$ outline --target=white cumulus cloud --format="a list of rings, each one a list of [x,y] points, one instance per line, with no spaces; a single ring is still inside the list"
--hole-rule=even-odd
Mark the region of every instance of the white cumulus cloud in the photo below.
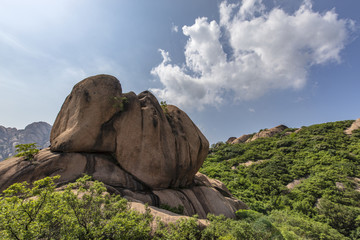
[[[180,66],[172,63],[168,52],[160,50],[163,60],[159,65],[152,69],[151,73],[158,78],[163,85],[163,88],[151,89],[155,94],[161,98],[185,108],[195,107],[200,109],[207,105],[221,106],[230,95],[235,100],[249,100],[258,98],[272,89],[301,89],[306,83],[309,66],[331,62],[340,62],[340,52],[344,47],[354,23],[351,19],[339,19],[334,9],[321,13],[312,10],[311,1],[305,0],[298,10],[290,14],[279,8],[267,10],[261,0],[243,0],[241,4],[230,4],[223,2],[219,5],[220,18],[219,22],[209,20],[205,17],[197,18],[192,26],[183,26],[182,33],[189,38],[184,51],[186,62]]]

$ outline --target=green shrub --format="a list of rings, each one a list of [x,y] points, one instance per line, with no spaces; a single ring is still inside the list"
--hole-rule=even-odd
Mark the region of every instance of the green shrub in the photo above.
[[[162,101],[161,100],[160,105],[162,109],[166,116],[167,115],[169,114],[168,109],[168,107],[166,101]]]
[[[35,153],[36,155],[39,151],[38,146],[37,147],[36,143],[29,143],[27,144],[19,144],[15,146],[17,154],[14,156],[19,157],[25,157],[25,160],[27,160],[31,162],[33,160]]]
[[[264,138],[242,144],[219,144],[212,148],[200,171],[210,177],[218,179],[223,182],[234,196],[242,200],[253,210],[269,215],[274,210],[291,211],[291,214],[299,214],[306,220],[309,216],[318,224],[328,223],[327,227],[332,229],[344,237],[356,236],[358,229],[354,213],[345,215],[340,213],[340,208],[346,212],[350,209],[360,209],[360,193],[355,191],[356,185],[352,179],[360,177],[360,139],[356,134],[351,136],[345,134],[344,130],[350,126],[353,121],[339,121],[304,127],[299,132],[286,135],[282,133],[269,138]],[[316,207],[317,203],[320,198],[329,199],[334,204],[333,213],[329,210],[320,212]],[[302,178],[301,183],[289,190],[287,184]],[[337,181],[343,183],[345,188],[340,190],[336,186]],[[255,163],[247,166],[242,164],[251,161]],[[339,222],[333,221],[335,215]],[[292,235],[290,231],[286,233]]]
[[[119,112],[123,112],[125,109],[126,104],[128,104],[128,99],[125,97],[114,97],[112,98],[113,102],[113,107],[119,111]]]
[[[160,208],[170,211],[174,213],[182,215],[184,212],[184,206],[180,205],[177,207],[172,207],[166,204],[160,204]]]
[[[123,199],[119,196],[112,196],[105,192],[106,189],[102,183],[95,181],[90,181],[90,177],[86,176],[79,179],[74,183],[68,185],[63,192],[55,191],[54,181],[59,177],[51,178],[47,178],[34,182],[32,188],[29,188],[27,183],[16,183],[3,192],[3,196],[0,199],[0,236],[4,239],[148,239],[151,230],[150,225],[152,218],[148,210],[143,214],[130,210],[125,199]]]
[[[201,233],[200,229],[198,225],[196,216],[188,219],[182,219],[178,220],[175,224],[171,223],[167,225],[166,225],[162,222],[159,220],[157,220],[157,228],[154,234],[153,239],[179,240],[196,240],[201,238]]]

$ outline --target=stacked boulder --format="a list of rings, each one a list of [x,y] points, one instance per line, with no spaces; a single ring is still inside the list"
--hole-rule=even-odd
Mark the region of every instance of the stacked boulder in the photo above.
[[[75,181],[85,173],[104,183],[110,192],[120,194],[131,201],[148,204],[158,207],[164,204],[173,207],[183,206],[185,215],[190,216],[196,214],[201,218],[205,218],[208,213],[219,214],[234,218],[236,210],[247,207],[244,203],[234,198],[222,183],[197,172],[208,154],[209,144],[207,140],[185,112],[172,105],[160,105],[155,97],[148,90],[137,95],[133,92],[123,93],[119,81],[114,77],[107,75],[98,75],[86,79],[75,85],[72,91],[65,101],[54,123],[50,137],[51,147],[40,151],[30,163],[21,158],[13,158],[0,163],[0,192],[15,182],[26,181],[31,182],[47,176],[60,175],[59,185]]]

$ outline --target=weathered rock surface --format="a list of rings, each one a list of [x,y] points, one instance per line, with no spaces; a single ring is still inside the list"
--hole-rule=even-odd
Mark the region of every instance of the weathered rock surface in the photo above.
[[[160,218],[160,220],[166,224],[174,224],[178,221],[182,219],[187,219],[190,217],[177,214],[163,209],[151,206],[149,207],[151,215],[155,217],[152,223],[152,229],[156,229],[157,227],[156,218]],[[130,208],[136,211],[141,213],[145,213],[145,206],[143,203],[135,202],[130,202]],[[199,228],[203,229],[209,225],[210,223],[208,220],[204,219],[199,219],[197,220]]]
[[[115,187],[126,188],[134,190],[144,190],[148,188],[138,181],[132,176],[119,168],[115,160],[109,154],[79,153],[61,153],[51,152],[49,148],[40,151],[31,162],[26,160],[22,157],[8,159],[0,163],[0,192],[4,190],[13,183],[26,181],[31,182],[41,179],[48,176],[62,175],[58,182],[60,184],[64,184],[75,181],[78,178],[86,174],[93,176],[95,180],[101,181],[108,185]]]
[[[0,126],[0,161],[12,156],[15,154],[15,146],[19,144],[31,143],[35,143],[41,148],[47,148],[50,144],[49,140],[50,138],[51,125],[45,122],[35,122],[28,125],[24,129],[8,128]]]
[[[232,143],[232,144],[236,144],[241,143],[250,142],[254,141],[259,138],[268,138],[273,136],[279,133],[288,128],[288,127],[284,125],[280,125],[273,128],[262,130],[255,134],[251,134],[243,135],[240,137],[235,139]]]
[[[48,148],[40,151],[31,162],[27,161],[23,157],[19,158],[14,157],[6,160],[0,163],[0,192],[4,190],[12,184],[16,182],[20,182],[24,181],[31,182],[41,179],[47,176],[61,176],[56,184],[62,185],[73,182],[85,173],[92,176],[96,180],[103,182],[111,193],[116,193],[121,195],[131,201],[143,203],[147,203],[152,206],[159,207],[162,203],[176,208],[180,205],[184,207],[184,215],[191,216],[197,213],[200,218],[206,218],[207,213],[212,213],[218,215],[222,214],[228,217],[235,218],[235,212],[239,209],[247,209],[248,207],[242,202],[233,197],[223,183],[217,180],[211,179],[201,173],[197,173],[193,183],[185,188],[177,188],[156,190],[152,189],[144,183],[140,182],[133,176],[122,169],[111,154],[95,153],[60,153],[52,152]]]
[[[263,130],[255,134],[252,138],[247,140],[248,142],[253,141],[259,138],[268,138],[273,136],[279,133],[288,128],[288,127],[284,125],[281,125],[268,129]]]
[[[226,142],[226,144],[230,144],[237,138],[235,137],[230,137]]]
[[[351,135],[354,130],[360,129],[360,118],[358,118],[358,119],[354,121],[350,127],[344,131],[345,133],[346,134]]]
[[[166,114],[163,110],[157,100],[151,93],[146,91],[137,95],[133,93],[122,94],[120,84],[116,78],[105,75],[99,75],[86,79],[75,85],[71,93],[66,99],[55,121],[51,134],[51,150],[58,152],[91,152],[110,153],[115,155],[117,161],[123,169],[152,188],[157,189],[172,187],[182,187],[191,184],[194,176],[207,156],[209,144],[207,140],[196,126],[184,112],[174,106],[168,105]],[[114,100],[123,99],[123,109],[118,109],[114,104]]]
[[[147,203],[157,208],[163,204],[173,207],[184,206],[184,215],[191,216],[197,213],[200,218],[205,218],[208,213],[219,214],[234,218],[236,210],[247,207],[244,203],[234,198],[223,184],[219,181],[211,179],[197,172],[208,154],[209,145],[207,140],[187,115],[180,109],[172,105],[161,107],[156,99],[151,93],[146,91],[137,95],[132,92],[123,94],[120,84],[116,78],[106,75],[98,75],[84,80],[75,85],[72,91],[65,101],[58,115],[51,132],[51,147],[40,151],[31,162],[23,158],[12,158],[0,163],[0,192],[15,182],[25,181],[30,182],[49,176],[61,175],[56,184],[60,186],[74,181],[85,173],[104,183],[109,192],[121,195],[131,201],[141,204]]]
[[[247,135],[243,135],[240,137],[235,139],[232,143],[232,144],[245,143],[248,139],[252,137],[252,134],[245,134]]]

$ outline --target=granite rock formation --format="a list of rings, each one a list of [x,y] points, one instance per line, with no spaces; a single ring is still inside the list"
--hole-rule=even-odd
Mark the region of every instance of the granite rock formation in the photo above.
[[[47,148],[50,144],[49,140],[50,138],[51,125],[45,122],[35,122],[26,126],[25,129],[7,128],[0,125],[0,161],[12,156],[15,154],[15,146],[19,144],[31,143],[35,143],[41,148]]]
[[[241,137],[237,138],[233,141],[232,140],[231,144],[236,144],[241,143],[250,142],[254,141],[259,138],[268,138],[273,136],[279,133],[288,128],[288,127],[284,125],[280,125],[269,129],[262,130],[257,133],[253,134],[242,135]]]
[[[61,175],[57,184],[63,185],[74,181],[85,173],[102,182],[107,186],[109,192],[119,194],[131,201],[158,207],[164,204],[174,207],[184,206],[184,215],[191,216],[197,213],[200,218],[205,218],[208,213],[223,214],[234,219],[236,210],[247,207],[244,203],[234,198],[223,184],[219,181],[211,179],[197,172],[205,159],[209,149],[208,141],[187,115],[181,110],[174,106],[160,106],[157,100],[151,93],[146,91],[137,95],[133,92],[122,94],[121,85],[116,78],[106,75],[99,75],[86,79],[75,85],[72,91],[65,101],[58,115],[51,132],[51,147],[40,151],[31,162],[23,158],[12,158],[0,163],[0,191],[4,190],[13,183],[24,181],[32,182],[47,176]]]

